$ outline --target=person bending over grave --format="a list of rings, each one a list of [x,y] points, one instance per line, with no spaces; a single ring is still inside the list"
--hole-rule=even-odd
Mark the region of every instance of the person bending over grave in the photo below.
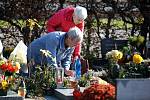
[[[71,62],[71,57],[75,46],[82,42],[83,37],[83,33],[81,31],[78,27],[72,27],[74,28],[70,28],[68,32],[55,31],[49,34],[47,34],[35,40],[29,44],[27,52],[27,58],[28,62],[30,61],[34,61],[34,66],[39,65],[43,66],[46,65],[46,67],[49,63],[49,65],[53,65],[54,67],[58,67],[62,66],[64,68],[66,76],[67,75],[73,76],[73,72],[70,70],[69,70]],[[51,56],[51,57],[42,54],[41,50],[48,50],[50,52]]]
[[[51,17],[49,19],[47,23],[47,30],[48,32],[52,32],[58,30],[66,32],[72,27],[76,26],[77,27],[83,32],[84,30],[84,21],[87,17],[87,12],[86,8],[79,6],[75,7],[67,7],[63,9],[62,9],[57,12]],[[72,62],[74,62],[76,58],[77,59],[79,57],[80,57],[81,48],[81,44],[80,44],[76,46],[74,52],[72,56]]]

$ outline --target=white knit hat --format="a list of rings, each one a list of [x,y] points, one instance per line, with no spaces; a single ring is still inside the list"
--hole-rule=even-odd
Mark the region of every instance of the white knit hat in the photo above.
[[[74,15],[80,18],[80,19],[84,19],[83,20],[87,18],[87,12],[86,8],[79,6],[77,6],[74,11]]]

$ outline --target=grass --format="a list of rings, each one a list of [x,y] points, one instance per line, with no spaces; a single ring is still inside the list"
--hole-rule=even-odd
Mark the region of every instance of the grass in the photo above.
[[[125,24],[127,28],[130,29],[132,28],[132,24],[124,23],[125,22],[120,19],[113,19],[110,24],[111,27],[115,29],[125,29]],[[101,21],[98,23],[100,23],[100,27],[106,26],[108,21],[108,19],[104,18],[99,20]],[[94,20],[94,24],[93,24],[96,28],[96,20]]]
[[[125,23],[120,19],[113,19],[111,22],[111,26],[115,29],[124,29],[125,27]],[[2,28],[6,28],[11,25],[7,22],[2,20],[0,20],[0,27]],[[100,27],[106,26],[108,19],[106,18],[102,18],[104,19],[100,19]],[[25,25],[25,20],[20,20],[16,21],[14,20],[12,21],[18,24],[18,25],[22,27],[23,26]],[[127,28],[132,28],[132,25],[130,24],[126,24],[127,26]],[[93,25],[94,26],[96,27],[96,20],[94,20]],[[39,25],[41,25],[45,22],[40,21],[39,20]]]
[[[6,27],[10,25],[8,22],[1,20],[0,21],[0,28],[8,28]]]

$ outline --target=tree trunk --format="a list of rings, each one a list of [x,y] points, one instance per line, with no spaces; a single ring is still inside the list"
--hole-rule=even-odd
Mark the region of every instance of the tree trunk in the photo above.
[[[144,36],[145,39],[143,44],[141,45],[139,51],[140,49],[140,52],[144,57],[146,52],[145,49],[146,51],[145,47],[146,49],[147,34],[149,33],[149,39],[147,40],[150,40],[150,1],[148,0],[140,0],[140,11],[144,18],[144,21],[142,25],[141,26],[141,35]],[[143,52],[144,49],[145,52]]]

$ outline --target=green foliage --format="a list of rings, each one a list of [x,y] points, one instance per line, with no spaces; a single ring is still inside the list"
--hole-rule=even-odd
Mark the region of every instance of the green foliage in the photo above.
[[[56,84],[54,79],[55,73],[55,72],[54,68],[50,67],[44,66],[42,70],[39,65],[36,69],[35,74],[32,74],[32,76],[30,78],[26,79],[27,89],[30,95],[37,96],[50,95],[50,93],[53,93],[55,88],[56,88]]]
[[[0,28],[8,28],[6,27],[10,25],[8,22],[1,20],[0,21]]]
[[[26,83],[28,83],[27,86],[30,94],[32,94],[34,96],[51,95],[51,92],[53,95],[54,90],[57,86],[55,80],[55,75],[56,69],[55,69],[53,64],[49,64],[46,66],[33,66],[36,68],[34,72],[32,72],[31,76]],[[41,50],[43,49],[39,50],[47,57],[49,57],[53,62],[54,58],[51,53],[52,52],[50,52],[47,50]]]
[[[129,43],[131,46],[138,47],[144,42],[144,37],[140,35],[136,36],[130,36],[128,40],[129,40]]]
[[[114,84],[115,84],[115,81],[118,77],[119,79],[132,78],[149,78],[150,76],[149,72],[150,73],[149,63],[133,64],[135,63],[131,62],[129,63],[120,64],[114,65],[108,65],[107,72],[108,75],[107,76],[106,80],[111,83]]]
[[[82,76],[78,83],[80,85],[78,86],[85,87],[86,86],[88,82],[87,79],[86,80],[84,76]]]
[[[89,81],[92,77],[92,71],[88,71],[87,73],[83,74],[78,82],[79,86],[84,87],[89,86]]]
[[[129,64],[125,64],[121,65],[122,69],[122,72],[120,74],[120,78],[149,78],[150,77],[149,72],[150,74],[150,70],[148,66],[150,65],[147,63],[136,64],[132,63],[127,63]]]
[[[113,19],[110,24],[114,29],[124,29],[125,25],[124,26],[124,21],[123,21],[119,19]],[[103,19],[99,19],[99,24],[101,28],[106,27],[106,26],[108,22],[107,23],[108,19],[106,18],[101,18]],[[97,23],[96,19],[94,19],[92,25],[92,27],[97,27]],[[132,25],[131,24],[127,24],[127,28],[130,29],[132,28]]]
[[[19,20],[12,20],[14,24],[15,22],[17,26],[18,24],[19,26],[22,27],[24,26],[24,21],[26,21],[21,19]]]

